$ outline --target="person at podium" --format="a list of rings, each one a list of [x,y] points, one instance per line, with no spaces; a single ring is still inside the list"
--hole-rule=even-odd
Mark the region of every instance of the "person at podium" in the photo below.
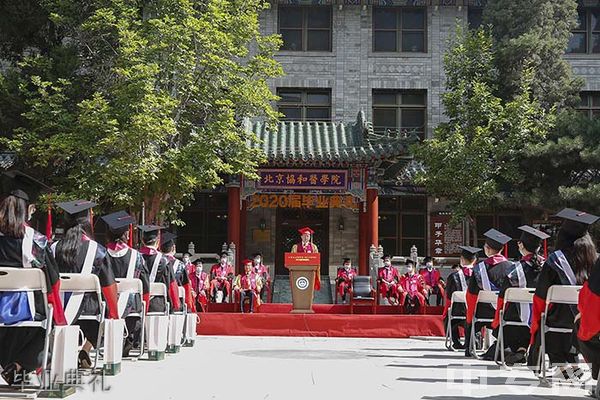
[[[301,241],[298,243],[293,245],[291,251],[293,253],[318,253],[319,251],[317,247],[312,240],[312,236],[314,232],[311,228],[305,227],[298,230],[301,236]]]
[[[292,245],[291,253],[319,253],[318,247],[314,244],[312,240],[312,236],[315,232],[309,227],[304,227],[298,230],[301,236],[301,240],[299,243]],[[320,290],[320,266],[316,273],[314,289],[316,291]]]

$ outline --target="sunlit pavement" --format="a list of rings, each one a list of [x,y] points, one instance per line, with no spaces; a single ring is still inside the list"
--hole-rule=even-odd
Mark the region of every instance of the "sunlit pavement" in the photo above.
[[[197,337],[195,348],[182,348],[180,353],[168,356],[164,361],[125,361],[120,375],[104,378],[104,393],[98,380],[95,385],[86,385],[69,399],[109,398],[114,399],[322,399],[440,399],[462,399],[481,398],[498,400],[509,399],[583,399],[588,390],[564,385],[550,388],[539,387],[537,379],[527,370],[503,370],[491,363],[464,358],[463,354],[448,352],[440,340],[320,338],[253,337],[205,337]]]

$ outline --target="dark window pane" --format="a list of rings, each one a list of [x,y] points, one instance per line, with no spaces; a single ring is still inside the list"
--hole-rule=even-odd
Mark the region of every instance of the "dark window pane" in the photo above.
[[[587,28],[587,19],[586,17],[587,15],[585,11],[580,11],[579,13],[578,11],[577,25],[576,30],[586,30]]]
[[[308,28],[325,28],[329,29],[331,26],[331,7],[311,7],[307,9],[307,24]]]
[[[421,93],[412,93],[408,92],[410,93],[403,93],[401,97],[402,103],[402,104],[409,105],[425,105],[425,94]]]
[[[422,10],[403,10],[402,15],[402,29],[423,29],[425,26],[425,12]]]
[[[297,7],[279,7],[279,19],[281,28],[302,28],[302,9]]]
[[[418,254],[423,255],[430,253],[425,247],[425,239],[402,239],[401,253],[398,255],[405,256],[410,256],[410,250],[413,245],[417,246]]]
[[[207,226],[210,227],[210,234],[227,234],[227,223],[226,212],[218,213],[209,211],[207,214]]]
[[[379,207],[380,211],[398,211],[398,198],[396,197],[389,197],[381,196],[383,197],[379,197]]]
[[[396,109],[373,109],[373,125],[376,127],[397,128],[397,122]]]
[[[307,51],[330,51],[331,48],[330,43],[330,30],[308,30],[307,47]]]
[[[379,52],[393,52],[397,50],[396,37],[397,35],[395,31],[390,32],[386,31],[375,31],[374,36],[374,51]]]
[[[574,33],[570,39],[567,48],[566,53],[586,53],[586,33]]]
[[[490,229],[494,228],[493,223],[493,216],[487,215],[476,216],[477,237],[480,238],[484,238],[483,234]]]
[[[393,255],[397,255],[397,240],[395,239],[381,239],[380,238],[379,243],[383,248],[385,253],[389,253]]]
[[[278,94],[281,99],[280,102],[283,103],[296,103],[300,104],[302,101],[302,96],[301,92],[297,92],[279,91]]]
[[[589,104],[590,97],[589,94],[585,93],[580,93],[580,100],[577,106],[580,107],[587,107]]]
[[[281,34],[283,42],[281,50],[298,51],[302,51],[302,30],[295,30],[281,29]]]
[[[588,96],[589,99],[591,96],[592,103],[592,107],[600,107],[600,93],[595,92]]]
[[[469,29],[477,29],[482,25],[483,17],[482,19],[483,9],[481,8],[477,8],[469,7],[468,12],[468,25]]]
[[[373,15],[373,24],[375,29],[396,29],[397,25],[397,13],[395,9],[375,8]]]
[[[598,119],[596,118],[600,117],[600,110],[593,110],[592,113],[592,119]]]
[[[425,237],[426,225],[426,220],[425,215],[416,215],[402,214],[402,237]]]
[[[591,30],[594,31],[600,31],[600,10],[594,10],[590,12],[591,16]]]
[[[309,120],[329,120],[330,118],[330,112],[329,108],[307,108],[306,111],[306,119]]]
[[[383,237],[397,237],[397,214],[382,214],[379,218],[379,235]]]
[[[401,112],[401,123],[403,128],[419,128],[424,126],[425,122],[425,111],[423,110],[403,109]]]
[[[315,104],[324,105],[329,105],[330,103],[330,95],[327,93],[308,93],[307,96],[307,104],[311,105]]]
[[[403,32],[402,37],[402,52],[425,52],[425,46],[424,33],[414,32]]]
[[[373,96],[373,103],[379,105],[393,105],[397,104],[397,94],[392,92],[380,92],[378,93],[374,93]]]
[[[592,47],[591,49],[592,53],[600,53],[600,34],[592,34]]]
[[[297,107],[279,107],[279,112],[283,114],[284,114],[284,119],[291,120],[301,120],[302,118],[301,108]]]
[[[419,196],[407,196],[402,198],[402,210],[413,210],[426,211],[427,205],[425,197]]]
[[[223,194],[209,194],[206,201],[208,209],[212,209],[227,210],[227,195]]]

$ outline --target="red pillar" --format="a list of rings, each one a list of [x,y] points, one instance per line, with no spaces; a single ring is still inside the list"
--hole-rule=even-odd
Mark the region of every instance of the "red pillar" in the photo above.
[[[246,244],[247,217],[247,201],[242,199],[242,205],[240,223],[240,237],[239,242],[240,240],[238,255],[239,253],[239,259],[240,261],[246,258],[249,258],[249,254],[247,253]]]
[[[370,246],[369,247],[367,236],[367,214],[364,210],[362,202],[360,206],[359,217],[359,275],[368,275],[369,271],[368,258],[369,254],[368,250]]]
[[[378,225],[379,221],[378,200],[378,190],[375,188],[367,188],[367,234],[368,246],[375,245],[377,248],[379,244],[378,239]]]
[[[240,224],[241,220],[240,203],[240,187],[232,185],[227,187],[228,193],[228,219],[227,217],[228,224],[227,228],[228,236],[228,245],[234,243],[236,247],[236,253],[235,268],[237,272],[239,270],[240,250],[239,252],[240,240]]]

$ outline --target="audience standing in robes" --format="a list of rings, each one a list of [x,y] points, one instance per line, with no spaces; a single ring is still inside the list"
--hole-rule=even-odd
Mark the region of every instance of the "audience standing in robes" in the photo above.
[[[203,270],[203,265],[201,260],[195,260],[195,269],[189,276],[190,281],[192,289],[192,295],[195,300],[195,307],[197,311],[206,312],[206,308],[208,303],[208,296],[207,294],[210,283],[208,274]]]
[[[53,320],[56,325],[66,325],[63,308],[59,295],[60,282],[58,267],[49,246],[47,238],[29,226],[28,222],[35,211],[34,198],[45,185],[18,171],[9,171],[2,175],[2,187],[0,207],[0,266],[16,268],[40,268],[46,276],[47,300],[53,307]],[[1,376],[7,384],[12,385],[22,382],[24,375],[41,367],[45,335],[41,328],[16,328],[14,329],[0,329],[0,365],[2,369]],[[26,307],[19,307],[19,313],[15,315],[13,306],[15,302],[20,304],[23,297],[28,297],[22,292],[2,292],[0,296],[0,322],[8,324],[33,319],[36,315],[32,315],[28,298]],[[42,319],[45,315],[43,293],[34,293],[34,312]],[[21,315],[24,310],[26,315]]]
[[[528,356],[528,365],[532,367],[538,364],[538,356],[541,343],[540,326],[541,315],[545,309],[547,293],[550,287],[554,285],[583,285],[588,279],[597,258],[596,247],[588,231],[589,226],[597,221],[599,217],[579,211],[566,208],[557,214],[563,221],[557,236],[555,248],[543,265],[539,277],[533,301],[533,310],[531,324],[531,344]],[[558,332],[548,332],[546,336],[546,351],[549,357],[551,366],[559,366],[554,377],[571,381],[580,381],[584,374],[577,364],[577,351],[573,345],[572,335]],[[575,316],[577,315],[577,307],[563,304],[552,304],[548,312],[547,324],[553,327],[573,329]]]
[[[352,267],[351,258],[343,258],[343,266],[337,270],[336,282],[336,286],[337,294],[341,297],[342,302],[346,302],[346,297],[351,287],[353,278],[357,275],[356,269]]]
[[[461,250],[460,265],[456,265],[452,273],[447,277],[446,294],[446,301],[443,315],[444,321],[444,325],[447,330],[447,320],[452,297],[454,292],[467,290],[467,280],[471,277],[473,268],[477,260],[477,255],[483,249],[469,246],[458,246]],[[464,344],[460,342],[459,329],[460,325],[465,328],[465,321],[457,319],[452,321],[451,325],[453,346],[454,349],[464,349]],[[453,304],[451,312],[453,316],[461,316],[466,317],[466,309],[465,304],[461,303]]]
[[[150,300],[149,295],[149,273],[143,257],[138,251],[128,246],[130,232],[129,228],[136,220],[124,211],[119,211],[100,218],[107,224],[107,263],[116,278],[139,279],[142,283],[143,294],[120,294],[118,301],[119,316],[125,320],[128,333],[123,346],[123,356],[127,358],[132,348],[138,348],[141,340],[141,321],[139,317],[129,317],[129,314],[136,314],[147,312]],[[146,307],[142,307],[142,300],[145,301]]]
[[[180,310],[181,307],[178,295],[178,286],[173,271],[168,265],[168,260],[158,249],[160,237],[160,231],[164,228],[154,225],[142,225],[138,228],[143,232],[142,237],[142,246],[139,251],[142,255],[145,261],[147,270],[149,271],[149,283],[162,283],[166,286],[168,294],[168,301],[170,305],[170,311]],[[150,299],[149,312],[163,312],[167,309],[164,299],[160,297],[152,296]]]
[[[440,271],[434,267],[433,258],[429,256],[426,256],[423,261],[425,267],[420,269],[419,273],[422,277],[425,285],[426,293],[426,301],[429,306],[430,304],[430,299],[431,295],[436,295],[436,306],[440,306],[442,303],[445,296],[445,283],[441,276]]]
[[[387,299],[388,303],[392,305],[398,305],[401,287],[400,286],[400,276],[396,268],[392,267],[391,256],[385,254],[382,258],[384,266],[378,269],[378,288],[379,294],[382,298]]]
[[[176,235],[170,232],[165,232],[162,237],[161,249],[168,262],[168,268],[172,271],[178,286],[183,287],[185,294],[184,300],[189,312],[196,312],[195,305],[193,300],[189,278],[185,264],[175,257],[176,249],[175,241]]]
[[[228,261],[228,252],[222,252],[218,264],[214,264],[211,268],[210,275],[211,282],[210,283],[210,291],[211,301],[216,303],[227,302],[231,293],[232,288],[231,288],[233,279],[235,274],[233,266]],[[221,293],[221,297],[219,300],[219,293]]]
[[[424,279],[420,274],[416,273],[416,266],[414,261],[409,258],[406,262],[406,273],[400,277],[398,293],[400,298],[399,305],[403,307],[405,314],[411,314],[424,313],[426,300],[427,291]]]
[[[58,242],[54,244],[55,256],[61,273],[94,274],[98,276],[104,299],[107,305],[108,317],[112,319],[118,319],[117,294],[117,286],[113,272],[108,266],[106,256],[106,248],[93,240],[90,209],[97,205],[91,201],[81,200],[76,200],[56,204],[65,211],[66,232],[64,237]],[[84,368],[91,368],[92,364],[89,355],[90,348],[97,347],[99,328],[99,322],[94,319],[80,319],[81,316],[91,316],[98,315],[100,308],[96,295],[92,293],[87,293],[83,295],[75,294],[65,296],[64,308],[67,323],[79,325],[87,340],[79,354],[80,365]]]

